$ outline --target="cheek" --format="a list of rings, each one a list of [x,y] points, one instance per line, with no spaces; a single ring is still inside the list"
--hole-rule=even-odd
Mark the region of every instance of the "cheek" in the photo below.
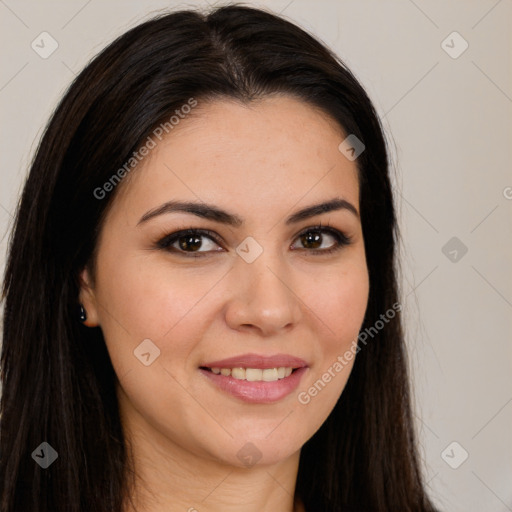
[[[200,318],[204,313],[205,298],[221,276],[218,272],[172,271],[166,262],[151,262],[147,256],[140,258],[124,258],[114,256],[107,261],[103,260],[98,273],[97,301],[99,305],[100,323],[112,361],[118,375],[140,364],[134,356],[134,352],[143,341],[148,339],[161,349],[162,363],[167,356],[184,360],[193,349],[199,334],[201,323]],[[165,349],[172,345],[172,354],[166,354]]]
[[[318,326],[324,334],[318,338],[317,363],[311,369],[310,375],[298,391],[297,398],[305,418],[310,422],[309,429],[316,430],[323,423],[334,407],[346,384],[353,366],[357,349],[357,338],[364,319],[368,300],[369,288],[368,272],[365,265],[356,265],[338,272],[333,272],[329,279],[325,279],[325,283],[314,296],[314,312],[319,318]]]
[[[115,265],[105,261],[98,278],[98,296],[100,301],[108,306],[108,312],[102,307],[101,326],[112,363],[119,382],[121,409],[127,411],[131,418],[139,416],[191,450],[195,450],[194,446],[190,446],[190,426],[205,413],[198,400],[187,392],[191,375],[187,360],[203,334],[207,322],[205,313],[208,306],[208,293],[224,272],[172,271],[167,263],[150,262],[146,257],[144,262],[139,258],[119,258]],[[144,354],[148,354],[148,360],[144,361]]]
[[[98,291],[98,295],[124,323],[129,331],[138,336],[161,338],[175,325],[187,316],[208,292],[215,282],[216,276],[211,272],[200,272],[193,270],[174,269],[164,261],[155,262],[147,257],[119,260],[113,265],[104,265],[100,280],[103,285]]]
[[[314,311],[326,326],[324,342],[324,352],[338,352],[345,349],[357,336],[361,327],[366,310],[369,292],[369,280],[366,266],[362,264],[348,267],[338,272],[334,272],[323,280],[323,285],[318,288],[314,296]]]

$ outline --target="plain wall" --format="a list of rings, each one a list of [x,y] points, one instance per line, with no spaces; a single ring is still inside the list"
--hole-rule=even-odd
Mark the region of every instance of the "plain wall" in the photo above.
[[[407,335],[413,371],[416,411],[427,478],[434,501],[446,512],[503,512],[512,510],[512,131],[512,1],[472,1],[356,1],[273,0],[265,2],[245,2],[281,13],[325,41],[350,67],[372,98],[388,133],[393,158],[395,191],[402,235],[402,283]],[[146,1],[5,1],[0,3],[0,27],[2,32],[0,86],[1,128],[0,145],[0,227],[1,231],[0,266],[4,268],[7,234],[32,155],[49,115],[76,73],[113,38],[160,10],[209,5],[205,2]],[[60,46],[51,56],[44,60],[30,46],[43,30],[51,34]],[[455,470],[465,454],[469,457]]]

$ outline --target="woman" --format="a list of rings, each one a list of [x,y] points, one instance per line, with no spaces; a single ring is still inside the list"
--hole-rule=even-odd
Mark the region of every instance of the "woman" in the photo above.
[[[369,98],[348,69],[323,45],[296,26],[265,11],[230,5],[206,14],[183,10],[137,25],[106,48],[76,78],[50,120],[35,157],[18,209],[4,281],[5,318],[3,343],[0,471],[2,511],[292,511],[434,511],[424,489],[415,442],[394,262],[397,231],[383,131]]]

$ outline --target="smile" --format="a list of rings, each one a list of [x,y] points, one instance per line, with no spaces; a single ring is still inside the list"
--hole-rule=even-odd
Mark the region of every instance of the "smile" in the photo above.
[[[272,403],[283,399],[297,388],[303,375],[307,372],[308,366],[304,360],[288,355],[265,356],[254,354],[246,354],[226,359],[207,363],[198,367],[201,372],[215,388],[246,402],[257,403]]]
[[[239,367],[231,368],[222,368],[214,367],[210,369],[212,373],[228,377],[230,376],[238,380],[246,380],[252,382],[262,381],[267,382],[273,382],[288,377],[297,368],[287,367],[269,368],[265,369],[255,368],[243,368]]]

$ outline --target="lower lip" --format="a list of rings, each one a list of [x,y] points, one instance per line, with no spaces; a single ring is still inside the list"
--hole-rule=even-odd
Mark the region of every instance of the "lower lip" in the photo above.
[[[236,379],[230,376],[219,375],[207,370],[201,369],[199,370],[217,386],[224,391],[246,402],[255,403],[271,403],[276,402],[284,398],[294,391],[298,386],[302,377],[307,370],[307,367],[303,367],[294,371],[290,376],[270,382],[260,381],[251,381]]]

